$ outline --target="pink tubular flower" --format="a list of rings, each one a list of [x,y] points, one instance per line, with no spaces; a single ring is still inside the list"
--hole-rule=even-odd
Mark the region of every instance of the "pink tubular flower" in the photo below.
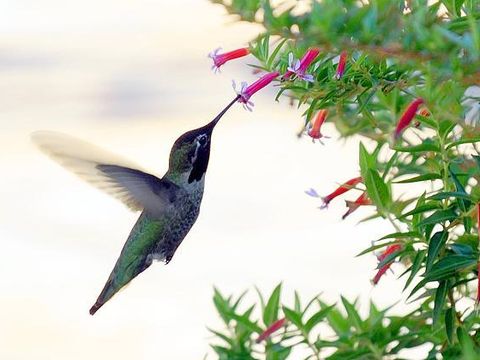
[[[246,56],[250,53],[249,49],[247,48],[242,48],[221,54],[219,54],[221,48],[217,48],[208,55],[213,61],[214,65],[212,66],[212,70],[215,72],[219,71],[220,67],[227,62],[231,60]]]
[[[323,109],[318,112],[318,113],[310,128],[308,129],[307,133],[312,139],[314,142],[316,138],[321,143],[322,143],[320,139],[323,137],[326,137],[321,134],[321,127],[325,121],[328,114],[328,110],[327,109]]]
[[[395,253],[401,249],[401,245],[397,244],[393,244],[393,245],[388,246],[386,250],[381,254],[377,257],[378,261],[381,262],[390,255]],[[393,262],[393,258],[392,261],[389,262],[385,264],[380,268],[372,281],[374,285],[377,285],[380,279],[386,272],[389,269]]]
[[[372,203],[368,196],[366,192],[364,192],[354,201],[346,201],[346,205],[348,208],[347,212],[342,216],[342,220],[343,220],[361,206],[370,205],[372,205]]]
[[[287,319],[283,318],[278,320],[273,323],[257,338],[256,343],[259,343],[263,341],[273,334],[275,332],[284,326],[286,320]]]
[[[403,131],[410,123],[414,117],[420,105],[424,103],[424,100],[421,98],[417,98],[410,103],[403,114],[402,115],[397,124],[394,134],[394,139],[397,140],[400,136]]]
[[[343,75],[345,70],[346,61],[347,57],[347,53],[346,51],[342,51],[339,57],[339,61],[338,63],[336,72],[335,77],[338,81]]]
[[[239,97],[238,102],[243,103],[245,108],[250,111],[252,111],[252,107],[255,105],[250,101],[250,97],[257,92],[269,84],[278,76],[279,76],[279,72],[272,72],[264,75],[259,79],[250,85],[245,82],[241,82],[240,90],[236,90],[236,85],[235,81],[232,81],[232,85]]]
[[[323,202],[322,206],[321,207],[322,209],[328,207],[328,205],[333,199],[342,194],[348,191],[363,181],[362,177],[357,177],[349,180],[343,184],[341,185],[334,191],[328,195],[322,198]]]
[[[309,66],[315,59],[318,55],[320,51],[318,48],[310,48],[305,54],[301,60],[295,59],[294,58],[292,53],[289,54],[289,65],[286,73],[282,76],[282,80],[286,80],[295,74],[299,78],[305,81],[310,82],[314,82],[314,77],[310,74],[306,74],[306,71]]]

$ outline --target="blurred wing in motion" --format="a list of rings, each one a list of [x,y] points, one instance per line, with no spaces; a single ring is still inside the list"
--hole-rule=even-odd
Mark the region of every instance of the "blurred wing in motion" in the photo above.
[[[32,134],[32,140],[42,151],[66,168],[91,184],[120,200],[133,211],[139,211],[145,209],[154,215],[159,216],[175,201],[175,196],[179,187],[173,183],[137,169],[136,165],[96,146],[70,136],[59,133],[42,131]]]

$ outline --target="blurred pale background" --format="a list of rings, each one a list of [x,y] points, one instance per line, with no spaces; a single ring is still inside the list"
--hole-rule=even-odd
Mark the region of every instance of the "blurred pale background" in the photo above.
[[[377,262],[373,256],[353,257],[390,228],[381,222],[355,225],[369,211],[362,208],[343,223],[339,218],[344,211],[344,201],[333,202],[328,212],[317,210],[318,202],[302,193],[311,186],[326,194],[340,182],[357,175],[357,139],[343,144],[328,123],[324,132],[332,136],[325,147],[294,136],[301,125],[301,111],[289,107],[287,99],[275,104],[271,88],[255,96],[255,111],[250,114],[237,105],[224,118],[215,131],[201,216],[169,265],[155,264],[91,318],[87,312],[99,293],[137,216],[108,196],[87,185],[39,153],[29,142],[29,133],[42,129],[61,131],[88,140],[125,156],[160,175],[165,171],[171,144],[182,132],[206,123],[232,98],[231,79],[251,81],[254,77],[244,60],[225,65],[220,75],[212,75],[206,53],[219,46],[230,49],[245,45],[260,30],[252,25],[234,23],[221,8],[206,1],[100,0],[73,1],[57,0],[18,0],[0,2],[0,164],[2,169],[0,179],[0,359],[201,359],[208,351],[210,335],[205,326],[220,327],[211,299],[214,284],[225,293],[239,293],[255,285],[268,292],[281,280],[289,299],[296,288],[305,299],[321,291],[326,300],[336,301],[341,293],[366,305],[370,297],[384,307],[401,298],[402,283],[389,273],[374,290],[370,283]]]

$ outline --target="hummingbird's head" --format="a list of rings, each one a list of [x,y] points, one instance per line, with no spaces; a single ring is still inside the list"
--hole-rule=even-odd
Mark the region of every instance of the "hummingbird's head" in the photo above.
[[[170,153],[169,172],[175,174],[180,175],[190,183],[201,180],[207,169],[209,160],[211,137],[213,129],[216,124],[212,122],[200,128],[189,131],[180,136],[175,142]]]
[[[211,136],[214,128],[221,118],[226,112],[241,96],[237,95],[213,120],[204,126],[187,132],[180,136],[175,142],[171,150],[170,157],[168,175],[176,177],[189,184],[202,180],[208,166],[210,151]]]

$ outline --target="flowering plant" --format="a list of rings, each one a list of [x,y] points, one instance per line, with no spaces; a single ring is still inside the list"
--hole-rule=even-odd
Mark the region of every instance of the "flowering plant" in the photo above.
[[[374,286],[382,286],[380,280],[394,261],[403,264],[404,271],[400,276],[409,298],[418,307],[412,313],[401,316],[386,315],[391,309],[379,310],[371,303],[369,315],[362,319],[355,305],[342,298],[342,309],[323,303],[317,296],[304,307],[296,293],[294,308],[281,305],[279,285],[266,302],[261,298],[262,320],[254,320],[253,306],[240,312],[241,299],[225,298],[216,290],[214,301],[229,333],[215,332],[218,342],[213,347],[220,359],[287,359],[296,346],[306,345],[308,359],[366,359],[401,358],[403,350],[422,345],[428,349],[424,358],[480,358],[480,319],[475,308],[480,299],[479,282],[480,153],[476,143],[480,141],[479,122],[480,110],[480,3],[470,0],[460,1],[442,0],[434,2],[418,0],[400,1],[377,0],[373,1],[335,0],[312,1],[301,12],[281,2],[274,6],[269,1],[251,0],[212,0],[246,21],[262,23],[266,31],[250,44],[249,53],[257,59],[256,68],[279,77],[278,100],[283,94],[304,109],[306,135],[314,139],[321,139],[320,127],[326,121],[332,123],[342,138],[359,135],[363,138],[359,148],[359,171],[332,193],[323,197],[323,206],[355,189],[362,191],[357,199],[347,202],[347,216],[362,205],[371,205],[369,219],[382,218],[391,225],[392,231],[379,239],[367,239],[374,243],[359,255],[377,253],[378,270],[372,277]],[[319,197],[330,189],[308,189],[308,195]],[[321,336],[316,327],[321,324],[329,329],[328,336]],[[414,182],[421,191],[415,192],[405,187]]]

